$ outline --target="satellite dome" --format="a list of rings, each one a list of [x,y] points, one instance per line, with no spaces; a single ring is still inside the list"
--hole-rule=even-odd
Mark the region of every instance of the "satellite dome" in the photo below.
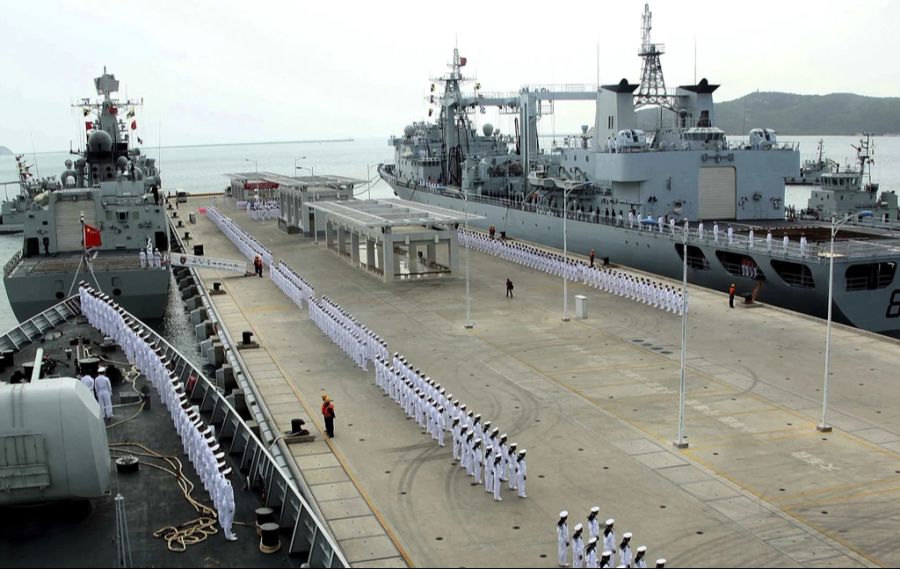
[[[128,160],[125,156],[121,156],[117,159],[116,164],[116,166],[119,171],[123,171],[127,168],[128,164]]]
[[[484,135],[488,137],[492,135],[494,131],[494,126],[489,123],[485,123],[483,126],[483,131]]]
[[[88,139],[88,148],[91,153],[109,153],[112,149],[112,137],[106,131],[100,130],[92,132]]]
[[[407,138],[412,137],[415,132],[415,128],[411,125],[407,125],[404,129],[404,134]]]

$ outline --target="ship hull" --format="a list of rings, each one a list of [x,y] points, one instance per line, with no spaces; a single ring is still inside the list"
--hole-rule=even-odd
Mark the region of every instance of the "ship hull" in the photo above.
[[[610,262],[678,280],[682,279],[683,263],[678,247],[680,242],[667,232],[640,230],[569,219],[567,225],[569,251],[584,256],[594,248],[597,258],[609,257]],[[892,284],[885,289],[848,292],[837,283],[842,282],[836,267],[833,317],[835,321],[889,336],[900,337],[900,277],[896,275]],[[828,280],[828,262],[805,262],[815,285],[809,288],[798,288],[785,283],[771,263],[779,260],[778,253],[768,254],[763,246],[746,253],[753,258],[767,278],[757,297],[760,302],[821,318],[827,316]],[[471,224],[482,229],[492,226],[509,237],[520,239],[559,249],[563,248],[563,218],[493,204],[470,201],[467,207],[470,213],[485,218]],[[741,295],[751,293],[757,285],[756,279],[738,276],[728,271],[716,253],[729,253],[726,249],[718,246],[710,240],[706,243],[690,243],[702,250],[708,262],[708,269],[688,269],[689,283],[725,293],[733,282]],[[385,178],[399,198],[462,211],[466,206],[459,197],[407,187]]]
[[[4,282],[12,310],[19,321],[24,321],[60,302],[59,294],[68,299],[71,283],[84,280],[109,295],[128,311],[140,319],[148,321],[161,321],[164,317],[167,305],[170,286],[170,272],[166,270],[151,270],[112,271],[95,271],[94,275],[79,274],[77,281],[75,272],[22,276],[18,275],[6,277]]]

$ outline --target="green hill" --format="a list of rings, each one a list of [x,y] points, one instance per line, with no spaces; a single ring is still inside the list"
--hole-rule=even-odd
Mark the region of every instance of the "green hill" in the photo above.
[[[775,92],[756,92],[734,100],[716,104],[716,125],[727,133],[736,135],[745,134],[755,127],[773,128],[781,134],[806,135],[853,135],[864,132],[870,132],[877,135],[900,134],[900,98],[875,98],[846,93],[838,93],[826,95],[803,95]],[[654,118],[654,109],[640,111],[639,123],[643,126],[651,126]]]

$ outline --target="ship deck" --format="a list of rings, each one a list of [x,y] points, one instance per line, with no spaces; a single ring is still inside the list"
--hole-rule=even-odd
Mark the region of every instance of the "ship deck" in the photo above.
[[[437,448],[373,383],[373,374],[360,371],[267,279],[245,279],[210,270],[200,271],[206,280],[224,282],[233,317],[256,335],[272,365],[292,383],[278,395],[305,406],[319,431],[323,423],[313,410],[323,389],[337,402],[336,438],[326,442],[413,564],[421,566],[556,566],[555,520],[560,509],[570,511],[570,529],[598,504],[601,518],[615,517],[617,532],[633,531],[635,545],[646,543],[650,560],[665,556],[672,566],[895,566],[900,564],[900,528],[900,422],[896,382],[900,351],[897,341],[836,324],[834,331],[829,423],[836,429],[826,435],[815,430],[821,413],[825,322],[768,306],[729,310],[725,294],[693,287],[687,338],[686,451],[671,446],[677,434],[680,318],[570,282],[570,293],[588,297],[590,318],[562,323],[561,280],[478,253],[470,253],[474,330],[465,330],[465,279],[384,284],[354,268],[322,246],[279,231],[276,222],[255,222],[229,204],[220,209],[327,295],[388,341],[390,352],[399,351],[529,451],[528,500],[519,500],[504,488],[502,504],[495,503],[451,462],[450,451]],[[212,256],[238,259],[239,253],[204,215],[191,232]],[[297,462],[306,476],[325,480],[338,465],[334,459]],[[515,301],[504,298],[506,277],[515,282]],[[188,201],[190,210],[213,205],[208,198]],[[321,497],[327,507],[340,501],[339,494]]]
[[[167,526],[176,526],[197,518],[198,514],[189,506],[174,478],[142,464],[138,474],[113,476],[110,496],[87,503],[59,503],[42,507],[0,508],[0,557],[3,567],[118,567],[116,548],[116,521],[115,494],[120,493],[124,498],[130,539],[133,567],[289,567],[300,565],[283,552],[266,556],[258,550],[259,540],[252,525],[255,521],[254,509],[260,506],[256,495],[235,483],[236,513],[234,531],[239,538],[238,542],[227,542],[220,532],[178,554],[168,550],[165,541],[153,537],[154,532]],[[150,409],[135,415],[137,407],[115,407],[113,423],[128,420],[107,430],[110,444],[125,442],[141,444],[155,451],[181,458],[188,478],[195,484],[194,498],[210,506],[209,499],[181,448],[181,442],[164,407],[153,392]],[[43,347],[45,354],[60,362],[54,375],[69,376],[74,375],[74,366],[66,361],[65,350],[74,338],[85,337],[96,343],[102,342],[102,336],[86,323],[70,322],[44,337],[42,343],[25,346],[15,357],[17,367],[34,360],[37,347]],[[117,404],[120,393],[131,389],[128,384],[114,385],[113,404]],[[123,362],[126,356],[118,351],[104,356],[114,361]],[[13,370],[6,370],[0,377],[0,381],[7,382]]]
[[[61,274],[72,273],[78,269],[83,257],[81,253],[68,253],[48,256],[39,256],[21,259],[14,267],[10,267],[8,278],[19,278],[33,276],[42,276],[63,273]],[[129,271],[141,269],[139,257],[136,250],[125,253],[111,252],[102,252],[92,260],[93,271]]]

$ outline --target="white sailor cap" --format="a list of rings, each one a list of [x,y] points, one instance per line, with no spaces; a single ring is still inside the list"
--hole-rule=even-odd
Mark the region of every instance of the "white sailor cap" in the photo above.
[[[481,439],[479,438],[475,438],[474,441],[474,443],[476,446],[480,444],[481,443]]]
[[[567,518],[568,516],[568,512],[566,511],[561,511],[559,515],[560,518]]]
[[[637,548],[637,552],[640,553],[645,553],[647,549],[647,547],[642,545]]]
[[[509,446],[510,450],[515,450],[517,447],[517,443],[511,443]]]
[[[611,557],[612,553],[611,551],[607,550],[606,550],[602,552],[601,557],[605,557],[607,558]]]
[[[596,545],[598,541],[598,538],[596,537],[591,537],[588,542],[588,545]]]
[[[481,414],[475,414],[474,417],[475,419],[480,420],[482,416]]]
[[[508,437],[509,436],[505,433],[500,436],[501,441],[503,441],[507,439]]]
[[[600,510],[601,509],[597,506],[593,507],[590,510],[592,514],[598,514]]]
[[[662,559],[657,559],[656,564],[657,567],[665,567],[666,563],[666,559],[664,558],[660,558]]]
[[[107,371],[107,367],[105,366],[101,366],[99,367],[98,368],[98,372],[103,373]]]
[[[605,523],[606,526],[610,526],[614,525],[614,519],[610,518],[611,519],[607,519]]]
[[[520,457],[524,457],[526,455],[527,451],[528,450],[522,450],[518,453]]]
[[[630,540],[632,537],[632,533],[630,532],[625,532],[627,533],[623,534],[623,539],[626,540]]]
[[[492,435],[499,435],[499,427],[496,427],[491,431]]]
[[[574,527],[574,530],[577,534],[577,532],[583,531],[583,525],[580,523]]]

